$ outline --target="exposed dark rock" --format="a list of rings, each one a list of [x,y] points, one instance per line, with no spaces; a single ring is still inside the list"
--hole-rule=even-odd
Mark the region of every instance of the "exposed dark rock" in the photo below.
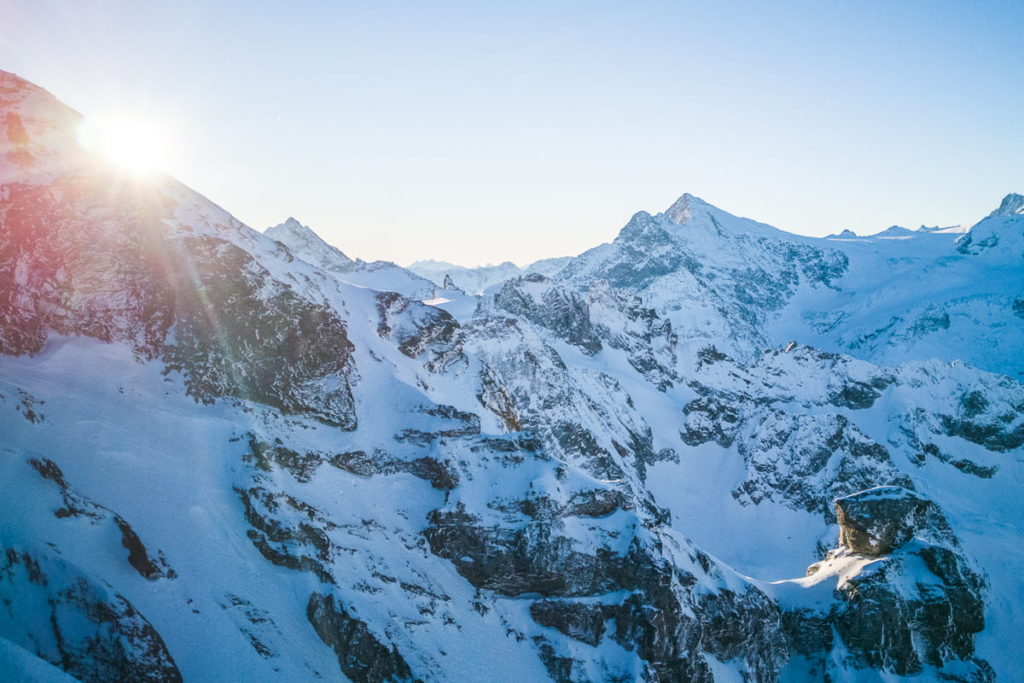
[[[459,476],[456,470],[446,461],[442,461],[432,456],[424,456],[410,460],[398,459],[383,451],[376,451],[371,454],[361,451],[353,451],[332,456],[328,461],[334,466],[360,476],[372,476],[405,472],[429,482],[434,488],[442,490],[451,490],[458,484]]]
[[[577,294],[568,289],[556,286],[542,275],[532,274],[523,277],[507,281],[494,296],[494,305],[507,312],[524,317],[532,323],[549,330],[556,336],[578,347],[590,356],[601,350],[602,345],[591,321],[587,303]]]
[[[835,505],[840,532],[839,543],[853,552],[869,555],[886,555],[916,537],[926,536],[931,539],[952,542],[952,532],[934,503],[919,494],[898,486],[881,486],[837,499]]]
[[[539,655],[553,683],[581,683],[576,671],[579,661],[571,657],[558,655],[554,647],[543,639],[537,638]]]
[[[1024,299],[1017,298],[1013,300],[1012,305],[1012,309],[1015,315],[1023,319],[1024,319]]]
[[[155,558],[150,555],[145,545],[128,521],[108,508],[90,501],[72,490],[59,467],[53,461],[43,458],[30,458],[28,462],[43,478],[52,481],[59,487],[63,500],[63,506],[54,511],[54,515],[60,519],[83,516],[99,521],[110,520],[118,527],[123,547],[128,550],[128,562],[140,575],[149,580],[164,578],[174,579],[177,574],[168,564],[161,551]]]
[[[1004,452],[1019,448],[1024,444],[1024,402],[1013,406],[1010,414],[994,414],[983,394],[978,391],[970,391],[961,397],[958,412],[953,415],[940,415],[939,418],[946,435],[958,437],[980,445],[989,450]]]
[[[682,268],[698,274],[704,269],[699,261],[674,245],[665,225],[645,211],[635,214],[620,233],[618,241],[622,254],[601,277],[614,287],[638,290],[650,284],[658,278]],[[578,264],[571,263],[559,274],[561,279],[574,276]],[[670,244],[673,248],[666,248]]]
[[[595,646],[600,642],[605,631],[605,616],[603,606],[578,602],[547,600],[531,603],[530,612],[533,619],[541,625],[557,629],[564,634],[579,641]]]
[[[490,372],[485,371],[480,377],[482,392],[477,396],[482,405],[499,417],[510,431],[519,431],[523,425],[515,397],[508,389],[500,384],[498,379]]]
[[[845,646],[855,655],[859,666],[881,669],[905,676],[920,672],[925,666],[938,667],[951,660],[970,660],[974,653],[974,635],[984,628],[983,580],[954,551],[936,546],[927,546],[903,556],[880,561],[846,582],[837,592],[843,601],[833,610],[833,623]],[[913,567],[915,555],[923,561],[934,577],[930,582],[921,581],[913,585],[913,591],[908,595],[901,589]]]
[[[728,355],[721,352],[713,345],[701,347],[697,354],[699,365],[709,365],[719,361],[730,361],[732,360]]]
[[[677,361],[676,348],[678,340],[670,320],[660,316],[656,310],[644,305],[642,297],[625,295],[613,289],[601,280],[590,284],[586,292],[588,305],[595,320],[594,327],[599,338],[610,348],[623,350],[631,366],[661,391],[666,391],[679,379],[675,366]]]
[[[306,612],[308,620],[322,641],[333,649],[337,656],[340,669],[347,678],[357,683],[379,683],[415,680],[409,666],[394,645],[382,643],[370,630],[367,625],[356,617],[330,594],[312,593],[307,604]]]
[[[144,577],[152,581],[171,573],[151,559],[143,543],[128,522],[118,516],[115,520],[121,533],[122,544],[129,552],[128,562]]]
[[[979,240],[973,234],[969,232],[958,241],[957,251],[966,255],[977,255],[998,245],[1000,242],[999,236],[995,233],[991,233]]]
[[[229,396],[267,404],[287,414],[303,413],[348,431],[356,427],[356,414],[348,381],[353,347],[347,337],[345,325],[331,309],[305,300],[275,280],[250,254],[232,244],[208,237],[188,237],[169,251],[182,260],[177,269],[192,276],[177,284],[175,342],[166,348],[167,369],[185,372],[187,391],[198,400],[209,402],[218,397]]]
[[[0,263],[10,264],[0,272],[0,353],[21,355],[38,353],[50,332],[128,343],[145,358],[159,355],[165,337],[173,321],[173,292],[164,276],[161,236],[167,228],[160,219],[168,216],[168,203],[159,193],[126,188],[113,188],[99,179],[65,176],[46,186],[12,183],[4,184],[0,213]],[[106,215],[119,228],[112,231],[106,220],[83,220],[82,216]]]
[[[333,548],[327,533],[333,525],[314,508],[283,493],[274,493],[260,486],[254,486],[247,489],[234,489],[243,502],[245,519],[251,527],[247,533],[251,542],[267,560],[276,565],[299,571],[309,571],[326,583],[334,583],[335,579],[328,569],[332,559]]]
[[[339,275],[394,265],[358,264],[324,244],[324,260],[260,236],[170,181],[112,183],[104,171],[49,173],[27,175],[47,188],[14,182],[0,188],[0,354],[37,354],[74,336],[125,345],[144,361],[163,361],[171,391],[180,377],[195,401],[227,404],[202,417],[250,416],[227,452],[247,447],[242,468],[215,449],[203,482],[233,481],[248,538],[267,562],[301,572],[290,587],[312,582],[320,592],[298,591],[310,624],[337,656],[341,675],[355,681],[413,680],[411,661],[423,678],[444,678],[447,653],[435,646],[466,628],[496,629],[536,652],[554,680],[710,681],[722,667],[750,681],[775,681],[790,653],[805,657],[823,680],[858,667],[887,678],[928,673],[941,678],[990,681],[993,670],[974,656],[974,635],[984,627],[984,577],[964,553],[941,513],[892,462],[900,452],[921,465],[931,457],[979,478],[997,474],[993,451],[1012,452],[1024,445],[1024,395],[1011,381],[932,362],[886,369],[791,342],[780,350],[773,334],[796,320],[807,293],[837,286],[849,265],[845,254],[729,216],[686,195],[664,215],[636,214],[614,243],[569,261],[555,279],[529,273],[479,298],[473,318],[460,322],[445,311],[393,293],[353,292]],[[741,458],[746,471],[728,504],[751,506],[768,501],[821,515],[840,524],[840,548],[810,569],[837,580],[803,604],[783,587],[778,594],[796,605],[786,613],[758,587],[674,531],[645,479],[652,464],[676,458],[662,419],[679,396],[695,397],[683,409],[682,441],[689,446],[716,443],[721,458]],[[87,680],[179,680],[181,676],[156,630],[115,589],[71,564],[77,540],[41,552],[0,538],[0,635]],[[73,491],[54,462],[37,457],[25,491],[45,490],[39,522],[64,531],[94,527],[113,553],[149,581],[175,576],[160,552],[120,516]],[[856,313],[840,304],[852,290],[817,301],[839,303],[837,310],[802,312],[824,343],[870,351],[959,327],[965,306],[898,309],[876,330],[857,329]],[[232,633],[249,665],[293,673],[302,660],[272,662],[302,644],[273,630],[270,615],[222,587],[215,598],[258,655]],[[3,415],[16,443],[67,444],[69,432],[42,413],[43,402],[20,390]],[[11,170],[62,150],[35,147],[31,133],[55,122],[7,111],[0,133],[0,165]],[[386,418],[357,431],[355,351],[349,333],[364,342],[366,416]],[[141,591],[180,592],[182,584],[146,584],[115,564],[111,575]],[[980,231],[959,241],[964,253],[979,253],[1007,239]],[[395,509],[374,510],[374,494],[392,483],[399,496],[419,490],[424,500],[380,499]],[[354,481],[324,464],[364,478],[405,473],[431,483]],[[465,408],[477,397],[481,414],[429,402],[467,389],[452,402]],[[1024,319],[1024,302],[1003,296],[995,304]],[[0,71],[0,107],[6,108],[13,78]],[[347,499],[328,485],[341,479],[358,491]],[[451,563],[458,575],[438,569],[428,551]],[[39,531],[32,522],[9,537],[22,540]],[[999,210],[1019,214],[1018,195]],[[316,235],[293,220],[282,227]],[[524,600],[535,623],[522,620]],[[935,413],[944,395],[955,402]],[[953,253],[941,265],[966,261]]]
[[[685,417],[684,428],[679,434],[686,445],[694,446],[712,441],[725,448],[731,447],[739,428],[740,415],[735,401],[711,396],[695,398],[684,406],[683,411]]]
[[[835,405],[855,409],[865,409],[870,408],[881,394],[875,386],[861,382],[851,381],[829,396],[829,401]]]
[[[817,656],[832,649],[834,644],[834,629],[827,616],[810,609],[797,609],[782,613],[782,624],[789,643],[794,653],[805,656]],[[807,570],[811,573],[817,568],[813,565]]]
[[[163,356],[169,369],[183,371],[190,394],[202,402],[230,396],[265,403],[290,413],[302,412],[347,429],[356,425],[347,377],[351,346],[343,323],[328,308],[305,300],[277,281],[248,253],[228,241],[207,236],[174,236],[164,219],[171,218],[174,203],[157,188],[114,187],[98,178],[77,176],[58,179],[49,187],[6,184],[0,214],[5,229],[0,241],[0,262],[18,265],[0,272],[0,351],[12,354],[36,354],[50,332],[125,343],[146,359]],[[3,282],[20,271],[27,282]],[[172,343],[166,343],[170,327],[176,328]]]
[[[815,574],[826,563],[858,561],[864,557],[877,558],[854,573],[841,574],[835,593],[836,601],[826,613],[803,608],[789,611],[783,620],[793,649],[827,671],[835,643],[831,633],[833,629],[848,654],[844,663],[855,668],[871,668],[907,677],[931,668],[941,680],[953,675],[945,665],[955,661],[958,670],[971,672],[960,680],[993,681],[991,666],[974,657],[974,636],[984,628],[984,579],[963,555],[958,542],[937,505],[917,493],[897,487],[878,487],[836,501],[840,530],[840,549],[830,552],[824,562],[812,565],[807,574]]]
[[[445,427],[438,429],[435,420],[430,431],[412,428],[403,430],[394,437],[397,441],[427,444],[442,438],[453,438],[476,435],[480,433],[480,419],[476,414],[460,411],[451,406],[445,405],[435,405],[421,410],[424,414],[446,421]]]
[[[766,498],[783,502],[798,509],[820,512],[832,519],[833,509],[829,502],[835,498],[865,489],[880,482],[910,488],[914,483],[893,465],[889,451],[882,445],[865,436],[844,415],[817,415],[790,414],[780,411],[764,411],[755,414],[760,418],[750,435],[737,445],[748,463],[748,479],[732,493],[738,500],[756,503]]]
[[[999,469],[999,465],[988,466],[984,466],[968,459],[958,459],[951,462],[952,465],[962,472],[974,476],[985,479],[991,479]]]
[[[564,453],[577,459],[594,475],[607,480],[617,480],[623,478],[624,474],[620,466],[615,461],[610,452],[600,444],[592,432],[578,423],[567,421],[560,421],[550,427],[553,439]]]
[[[923,465],[928,456],[933,457],[942,462],[947,463],[955,467],[963,473],[986,479],[992,478],[999,469],[999,465],[985,466],[967,458],[955,459],[933,443],[921,443],[915,436],[911,435],[911,445],[920,447],[920,452],[911,455],[911,461],[917,465]]]
[[[573,549],[571,540],[560,534],[561,524],[556,520],[538,520],[517,528],[482,525],[479,518],[458,508],[450,511],[434,510],[428,517],[429,525],[424,533],[433,553],[451,561],[462,576],[475,586],[511,596],[533,593],[551,596],[587,595],[613,589],[615,582],[609,564],[616,561],[609,553],[599,550],[598,555],[589,555]]]
[[[598,622],[614,618],[613,637],[626,648],[635,649],[647,665],[647,676],[652,680],[711,680],[711,672],[701,653],[708,652],[722,660],[743,659],[755,676],[773,677],[787,655],[777,607],[755,588],[741,594],[726,590],[711,595],[695,596],[690,589],[697,579],[658,556],[635,538],[624,557],[599,547],[593,555],[578,551],[556,521],[537,521],[515,528],[482,525],[479,519],[459,508],[431,513],[426,536],[434,553],[451,561],[462,576],[477,587],[512,596],[536,594],[553,599],[603,595],[613,591],[624,591],[627,596],[620,603],[595,606],[564,600],[546,600],[530,610],[536,619],[586,643],[600,637]],[[713,562],[705,556],[703,565],[710,570]]]
[[[412,301],[394,292],[381,292],[376,295],[379,316],[378,334],[395,342],[399,351],[410,358],[414,358],[431,349],[438,355],[454,351],[453,347],[460,327],[457,321],[444,310]]]
[[[662,582],[639,582],[646,589],[609,609],[608,616],[615,619],[614,638],[626,648],[634,648],[648,664],[648,678],[657,681],[713,681],[713,675],[701,652],[708,652],[723,661],[745,658],[750,676],[755,680],[773,680],[788,655],[778,610],[774,604],[758,591],[752,589],[742,593],[725,590],[698,598],[692,606],[692,616],[678,606],[679,596],[663,578]]]
[[[611,489],[594,489],[579,492],[570,499],[561,513],[566,516],[604,517],[620,509],[626,509],[630,507],[626,496],[621,489],[615,488]]]
[[[408,462],[398,467],[402,470],[427,481],[436,489],[447,491],[454,489],[458,484],[460,475],[448,463],[429,456],[425,456]]]
[[[280,444],[266,443],[253,434],[249,434],[249,441],[250,453],[242,457],[252,460],[255,467],[263,471],[270,471],[274,464],[289,471],[299,482],[308,482],[318,468],[327,458],[326,454],[315,452],[298,452]]]

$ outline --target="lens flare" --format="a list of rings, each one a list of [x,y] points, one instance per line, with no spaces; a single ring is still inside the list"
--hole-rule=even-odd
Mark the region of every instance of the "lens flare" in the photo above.
[[[164,167],[168,161],[170,148],[165,132],[160,126],[146,120],[129,118],[106,120],[84,120],[78,129],[78,139],[83,148],[100,155],[113,164],[129,172],[136,174],[148,174]]]

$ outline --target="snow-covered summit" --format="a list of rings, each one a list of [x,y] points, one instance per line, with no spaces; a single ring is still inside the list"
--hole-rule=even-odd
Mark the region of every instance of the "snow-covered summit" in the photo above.
[[[681,224],[688,222],[692,216],[693,208],[711,207],[702,200],[689,193],[684,193],[664,212],[667,217],[674,222]]]
[[[1008,216],[1024,214],[1024,195],[1013,193],[1009,193],[1002,201],[999,207],[990,214],[990,217],[999,216]]]
[[[697,343],[710,335],[718,339],[727,352],[750,356],[767,347],[766,324],[799,290],[828,287],[846,270],[847,262],[842,253],[823,240],[794,235],[750,219],[738,217],[691,195],[683,195],[667,212],[653,215],[642,210],[634,215],[612,242],[590,249],[568,263],[555,277],[583,289],[600,280],[618,289],[642,297],[644,304],[669,318],[679,338]]]
[[[381,291],[393,291],[411,299],[422,301],[451,301],[465,296],[459,289],[445,287],[443,283],[439,286],[427,279],[388,261],[367,262],[360,259],[353,260],[337,248],[329,244],[311,228],[291,216],[285,222],[265,230],[264,235],[284,244],[297,257],[330,273],[343,282]]]
[[[871,236],[871,237],[893,239],[906,239],[914,236],[915,232],[907,228],[897,225],[893,225]]]
[[[958,240],[958,251],[965,254],[980,256],[987,262],[992,263],[1003,262],[1011,265],[1017,271],[1011,282],[1018,292],[1024,289],[1024,275],[1020,270],[1020,263],[1024,255],[1024,195],[1011,193],[1004,198],[998,208],[974,226]]]
[[[286,245],[302,258],[318,266],[332,270],[346,267],[355,262],[340,250],[324,241],[316,232],[293,217],[289,217],[285,222],[265,229],[264,234]]]
[[[747,218],[739,217],[715,206],[689,193],[683,193],[662,215],[670,222],[686,226],[689,230],[702,229],[718,234],[725,232],[736,234],[747,234],[778,237],[784,235],[794,239],[801,239],[800,236],[790,234],[764,223]]]

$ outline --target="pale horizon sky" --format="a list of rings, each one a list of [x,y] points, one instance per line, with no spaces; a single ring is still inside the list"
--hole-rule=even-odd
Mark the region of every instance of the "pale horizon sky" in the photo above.
[[[972,224],[994,209],[1006,193],[1024,191],[1024,3],[1018,1],[794,2],[429,2],[171,2],[0,0],[0,67],[35,82],[88,117],[141,119],[159,124],[173,145],[165,170],[260,230],[293,216],[353,257],[407,262],[432,258],[470,265],[575,254],[612,238],[636,210],[662,211],[686,191],[731,212],[803,234],[823,235],[847,228],[870,234],[897,223],[902,226]]]

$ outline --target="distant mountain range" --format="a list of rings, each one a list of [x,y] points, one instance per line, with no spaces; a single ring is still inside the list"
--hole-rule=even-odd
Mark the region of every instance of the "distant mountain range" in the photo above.
[[[570,257],[541,259],[524,267],[520,267],[508,261],[498,265],[489,265],[471,268],[434,260],[426,260],[418,261],[408,266],[409,270],[438,284],[443,285],[447,276],[451,282],[464,291],[471,294],[480,294],[490,287],[503,281],[517,276],[536,273],[547,276],[553,276],[570,261]]]
[[[409,267],[353,260],[292,218],[262,234],[172,178],[128,176],[81,149],[75,135],[82,118],[41,88],[0,71],[0,625],[0,677],[5,680],[700,681],[1017,680],[1024,672],[1013,644],[1024,627],[1024,497],[1024,196],[1012,194],[969,230],[890,228],[874,236],[804,237],[740,218],[686,193],[662,213],[637,212],[614,240],[571,258],[470,269],[429,261]]]

